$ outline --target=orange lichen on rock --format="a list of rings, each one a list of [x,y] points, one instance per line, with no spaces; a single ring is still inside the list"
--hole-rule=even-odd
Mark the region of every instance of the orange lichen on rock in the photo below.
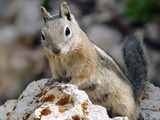
[[[59,108],[59,112],[62,113],[63,113],[68,109],[65,109]]]
[[[144,93],[141,99],[144,100],[149,99],[149,95],[146,93]]]
[[[52,111],[48,108],[46,108],[42,110],[41,113],[42,116],[46,116],[50,114],[51,114]]]
[[[25,97],[22,95],[19,100],[23,99]]]
[[[83,102],[82,106],[81,104],[82,108],[82,109],[87,110],[88,106],[88,103],[87,102]]]
[[[69,95],[67,96],[66,96],[58,101],[56,104],[57,105],[62,105],[69,104],[73,104],[73,100]]]
[[[62,88],[58,87],[56,88],[60,91],[64,90]]]
[[[40,98],[42,96],[46,95],[47,91],[48,90],[43,90],[43,91],[35,96],[35,97],[39,97]]]
[[[48,96],[43,99],[42,102],[53,102],[55,98],[56,97],[52,94]]]
[[[34,118],[34,120],[40,120],[42,118]]]
[[[9,112],[5,115],[9,116],[10,114],[10,112]]]
[[[85,111],[88,109],[88,103],[87,102],[83,102],[81,106],[82,108],[83,113],[86,115],[90,114],[88,113],[90,112]]]
[[[15,111],[16,107],[15,105],[13,108],[13,111]]]
[[[81,120],[79,116],[72,116],[72,120]]]

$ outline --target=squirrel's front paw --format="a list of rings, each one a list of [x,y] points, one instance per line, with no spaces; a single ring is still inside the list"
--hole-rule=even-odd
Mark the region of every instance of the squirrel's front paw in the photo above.
[[[63,77],[62,82],[63,83],[69,83],[71,81],[71,77]]]
[[[61,83],[62,82],[62,78],[60,81],[60,79],[56,79],[50,78],[49,79],[45,85],[46,86],[50,86],[56,83],[56,82]]]
[[[45,86],[49,86],[53,84],[54,84],[55,80],[53,78],[49,78],[49,79],[45,85]]]
[[[67,85],[63,84],[58,84],[56,87],[61,90],[67,89],[69,87]]]

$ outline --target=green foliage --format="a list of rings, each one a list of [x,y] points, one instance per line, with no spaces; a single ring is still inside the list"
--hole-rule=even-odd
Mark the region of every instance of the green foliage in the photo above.
[[[124,12],[125,15],[129,21],[135,23],[135,22],[138,23],[144,23],[153,19],[159,14],[160,14],[159,10],[158,9],[158,2],[160,3],[158,0],[129,0]]]
[[[48,6],[49,0],[40,0],[42,1],[41,4],[41,5],[45,7]]]

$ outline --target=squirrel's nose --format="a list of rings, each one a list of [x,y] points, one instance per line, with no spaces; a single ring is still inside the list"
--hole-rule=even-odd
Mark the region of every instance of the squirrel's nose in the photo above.
[[[56,54],[58,54],[59,53],[61,49],[60,48],[58,45],[52,45],[52,52]]]

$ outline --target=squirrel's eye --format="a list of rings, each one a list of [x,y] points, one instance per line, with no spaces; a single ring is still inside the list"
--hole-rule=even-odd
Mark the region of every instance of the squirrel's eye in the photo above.
[[[67,27],[65,31],[65,35],[67,36],[71,35],[69,34],[71,33],[69,28]]]
[[[44,41],[45,39],[45,38],[43,34],[41,36]]]

